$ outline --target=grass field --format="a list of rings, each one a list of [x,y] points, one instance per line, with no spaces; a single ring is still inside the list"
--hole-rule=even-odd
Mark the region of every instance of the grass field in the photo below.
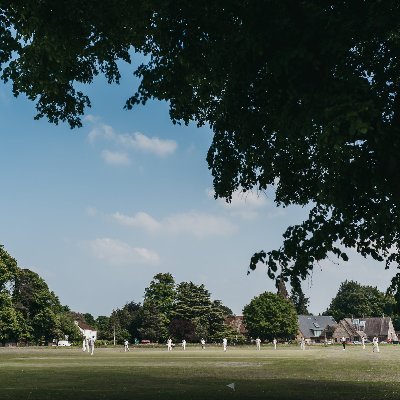
[[[0,399],[15,400],[40,400],[145,399],[304,399],[400,399],[400,371],[398,367],[400,356],[400,345],[381,346],[381,353],[372,353],[372,346],[363,351],[361,346],[348,346],[344,352],[340,346],[318,347],[308,347],[304,352],[294,346],[279,347],[276,351],[267,346],[258,352],[252,347],[229,348],[225,354],[220,347],[206,349],[190,348],[184,351],[179,347],[168,353],[165,349],[133,349],[128,353],[124,353],[121,348],[96,350],[93,356],[73,348],[0,348]],[[235,383],[235,391],[226,385]]]

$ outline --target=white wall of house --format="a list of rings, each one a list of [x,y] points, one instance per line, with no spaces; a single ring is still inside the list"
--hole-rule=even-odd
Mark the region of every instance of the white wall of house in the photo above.
[[[79,326],[79,324],[76,320],[75,323],[80,331],[83,337],[87,339],[94,337],[95,340],[97,340],[97,330],[85,329]]]

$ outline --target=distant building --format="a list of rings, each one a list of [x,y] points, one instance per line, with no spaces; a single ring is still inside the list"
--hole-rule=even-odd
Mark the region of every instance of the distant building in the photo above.
[[[360,341],[363,337],[367,339],[367,334],[362,331],[362,327],[358,324],[354,324],[351,318],[345,318],[340,321],[334,328],[332,332],[332,339],[336,342],[340,342],[344,336],[347,342]],[[353,320],[358,321],[360,320]]]
[[[301,341],[299,340],[304,339],[308,344],[313,343],[320,343],[324,342],[326,338],[325,333],[328,328],[338,325],[332,316],[325,316],[303,315],[298,315],[298,322],[299,330],[295,340]]]
[[[398,341],[398,337],[394,329],[392,321],[390,317],[373,317],[369,318],[346,318],[340,321],[334,331],[332,337],[336,341],[340,341],[340,337],[345,337],[347,341],[360,341],[362,337],[363,337],[371,341],[373,337],[378,337],[379,341]]]
[[[75,323],[77,326],[83,337],[87,338],[88,339],[92,337],[94,337],[95,340],[97,340],[97,330],[96,330],[85,323],[80,321],[75,321]]]
[[[245,325],[243,316],[229,316],[225,318],[225,324],[231,327],[240,334],[245,335],[247,335],[247,329]]]

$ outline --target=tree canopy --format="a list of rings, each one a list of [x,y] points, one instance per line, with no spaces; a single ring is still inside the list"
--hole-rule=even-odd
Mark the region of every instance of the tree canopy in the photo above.
[[[258,336],[262,339],[266,339],[271,340],[275,338],[287,339],[295,335],[298,329],[298,320],[295,308],[291,301],[273,293],[269,292],[265,292],[260,295],[253,298],[249,304],[244,307],[243,312],[244,319],[249,333],[253,338]]]
[[[18,267],[16,260],[10,256],[0,244],[0,342],[14,342],[23,341],[43,344],[48,341],[63,339],[67,335],[72,339],[77,339],[79,333],[67,308],[62,306],[57,296],[49,288],[46,282],[36,272]]]
[[[163,313],[169,318],[171,317],[172,310],[175,299],[175,282],[173,276],[169,273],[159,273],[154,276],[152,281],[150,283],[149,287],[145,288],[144,304],[150,303],[156,307],[159,311]]]
[[[176,327],[185,332],[187,338],[192,341],[197,341],[203,338],[209,340],[220,340],[224,337],[233,337],[238,334],[224,324],[225,317],[233,313],[228,307],[224,306],[220,300],[216,300],[212,301],[210,293],[203,284],[197,285],[192,282],[182,282],[176,286],[176,294],[174,308],[174,319],[171,321],[172,327]],[[192,327],[191,332],[188,327]]]
[[[159,273],[155,275],[150,283],[149,287],[145,288],[145,292],[141,319],[142,319],[142,325],[139,329],[139,331],[144,338],[156,341],[166,341],[168,337],[168,326],[171,321],[176,293],[175,292],[175,282],[173,276],[169,273]]]
[[[347,317],[382,317],[382,315],[387,315],[394,316],[396,305],[395,297],[380,291],[375,287],[360,284],[356,281],[346,281],[341,284],[336,295],[332,300],[330,305],[324,313],[326,315],[331,315],[337,321]]]
[[[203,284],[197,285],[192,282],[182,282],[176,285],[173,276],[169,273],[158,273],[153,278],[149,286],[145,289],[145,293],[138,332],[142,338],[162,342],[171,337],[175,340],[180,340],[184,338],[189,341],[198,341],[202,337],[209,340],[218,340],[225,336],[234,337],[239,335],[224,323],[224,318],[233,312],[219,300],[212,301],[210,293]]]
[[[308,310],[309,298],[305,296],[304,292],[302,290],[300,285],[299,288],[295,289],[296,288],[292,288],[290,298],[295,308],[298,315],[308,315],[310,314]]]
[[[67,121],[72,127],[81,126],[80,118],[91,101],[77,85],[91,83],[97,74],[104,74],[109,82],[119,82],[118,60],[131,61],[132,49],[147,56],[134,72],[141,82],[126,103],[127,109],[153,98],[169,101],[171,119],[176,122],[208,124],[215,134],[207,158],[214,180],[215,196],[230,200],[236,190],[263,192],[272,186],[277,206],[312,204],[308,219],[286,229],[280,249],[256,252],[249,263],[252,270],[260,262],[266,263],[270,278],[280,275],[297,287],[315,264],[332,253],[346,261],[345,247],[355,248],[362,256],[370,256],[389,265],[400,261],[400,187],[398,183],[400,136],[399,58],[400,50],[400,4],[396,1],[312,1],[268,0],[253,2],[234,0],[192,2],[186,1],[123,0],[81,1],[73,0],[11,1],[2,2],[0,9],[0,27],[2,80],[11,81],[15,96],[23,93],[36,103],[38,118],[46,117],[52,122]]]

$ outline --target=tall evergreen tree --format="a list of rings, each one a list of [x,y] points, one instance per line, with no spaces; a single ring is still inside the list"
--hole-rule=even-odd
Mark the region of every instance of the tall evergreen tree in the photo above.
[[[175,340],[180,341],[184,339],[189,342],[193,342],[193,341],[197,340],[196,331],[196,327],[194,323],[190,320],[176,319],[172,319],[169,325],[169,333],[171,337]]]
[[[142,336],[143,338],[158,341],[163,341],[167,339],[168,335],[168,327],[172,317],[175,298],[175,282],[173,276],[169,273],[158,273],[153,278],[149,286],[145,290],[143,306],[141,313],[142,327],[138,331]]]
[[[301,286],[297,287],[299,288],[292,288],[291,292],[290,299],[294,305],[297,313],[299,315],[309,315],[308,306],[309,302],[309,298],[307,298],[301,288]]]
[[[166,342],[169,335],[168,326],[169,328],[170,321],[164,313],[160,312],[156,306],[149,302],[145,302],[141,311],[141,316],[142,324],[138,331],[140,334],[142,339],[148,339],[154,342]]]
[[[140,303],[136,303],[133,301],[128,303],[121,309],[117,309],[115,312],[122,330],[127,333],[125,339],[129,340],[132,343],[134,339],[140,337],[139,329],[141,325],[142,317],[142,307]]]
[[[288,299],[289,298],[289,294],[287,290],[285,281],[283,277],[281,276],[276,280],[277,294],[277,295],[284,299]]]
[[[211,304],[210,293],[206,290],[204,285],[197,285],[192,282],[182,282],[177,286],[176,291],[174,309],[174,317],[181,319],[190,320],[207,315],[211,308]]]
[[[207,338],[209,334],[210,323],[209,319],[212,306],[210,294],[203,284],[201,285],[197,285],[192,282],[183,282],[177,285],[174,309],[174,318],[182,320],[190,321],[194,324],[195,330],[195,335],[196,339],[203,337]]]
[[[225,318],[232,315],[232,310],[222,304],[222,301],[218,300],[214,300],[211,305],[210,311],[208,315],[209,325],[209,330],[208,337],[215,341],[220,341],[225,337],[229,340],[234,340],[238,334],[238,333],[229,326],[224,323]]]
[[[173,276],[169,273],[157,273],[153,278],[149,286],[145,290],[144,300],[144,304],[149,303],[154,307],[161,313],[165,315],[168,320],[171,316],[175,297],[175,282]]]

